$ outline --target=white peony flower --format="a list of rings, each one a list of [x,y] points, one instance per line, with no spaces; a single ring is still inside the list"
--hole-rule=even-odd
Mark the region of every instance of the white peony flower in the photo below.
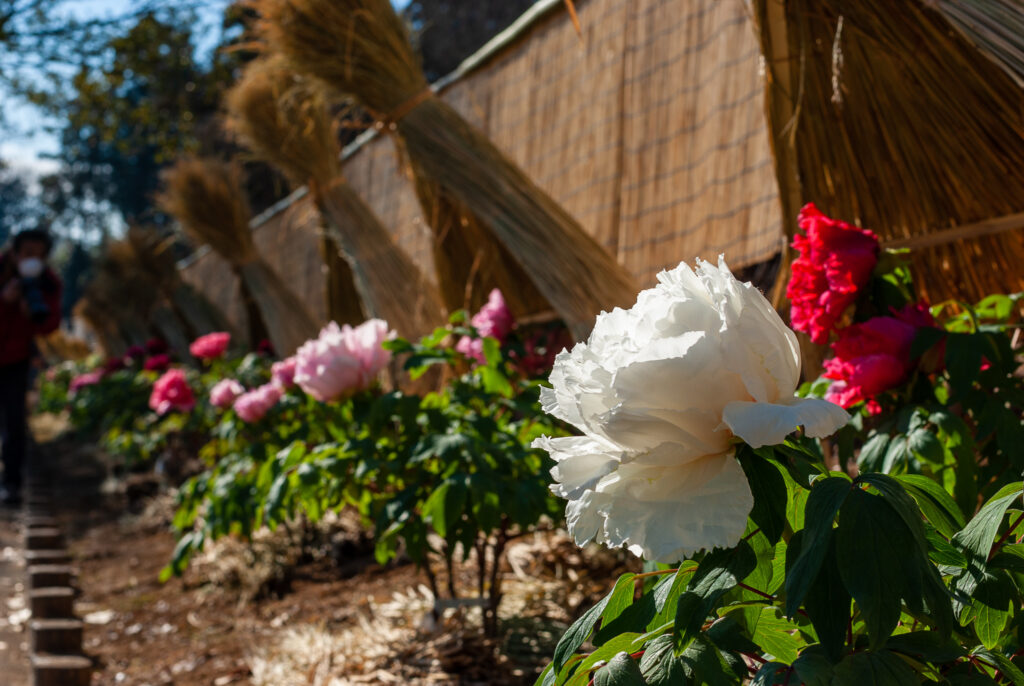
[[[821,399],[794,397],[801,369],[797,339],[760,292],[750,284],[738,282],[720,257],[719,267],[699,260],[696,273],[684,264],[658,275],[659,285],[640,293],[634,307],[600,314],[588,341],[558,355],[550,379],[553,388],[541,389],[543,410],[579,428],[584,436],[536,439],[534,446],[548,450],[555,462],[553,492],[569,501],[566,512],[569,528],[579,545],[593,539],[660,562],[673,562],[699,550],[733,545],[742,535],[754,500],[745,476],[733,454],[736,438],[754,447],[778,444],[801,425],[810,436],[825,437],[850,420],[844,409]]]

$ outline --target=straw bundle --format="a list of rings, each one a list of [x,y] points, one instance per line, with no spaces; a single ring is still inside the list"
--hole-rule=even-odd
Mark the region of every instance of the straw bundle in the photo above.
[[[107,314],[102,306],[96,302],[86,293],[76,304],[73,309],[74,316],[84,322],[96,339],[98,347],[102,353],[107,356],[123,355],[127,349],[129,343],[124,340],[116,323]]]
[[[954,27],[1013,78],[1019,87],[1024,88],[1024,8],[1018,0],[974,0],[967,2],[960,0],[930,0],[933,4]]]
[[[97,266],[97,271],[90,288],[93,297],[102,303],[118,323],[125,339],[134,344],[140,344],[155,334],[167,342],[173,351],[180,356],[187,356],[190,336],[184,323],[167,303],[161,291],[158,275],[148,269],[139,259],[130,240],[108,242]]]
[[[164,173],[164,189],[158,199],[162,208],[177,218],[187,232],[197,240],[206,243],[230,263],[248,290],[266,326],[267,333],[277,353],[283,356],[288,355],[316,333],[317,326],[303,304],[261,257],[255,246],[249,225],[250,213],[244,194],[238,166],[207,159],[183,158]]]
[[[755,1],[753,7],[769,66],[768,113],[778,161],[790,157],[790,173],[779,175],[780,195],[796,194],[801,202],[814,201],[824,212],[873,229],[885,241],[907,239],[1024,210],[1024,177],[1018,171],[1024,154],[1024,94],[1009,76],[951,28],[942,15],[919,2],[817,0]],[[1024,233],[1017,230],[915,250],[912,256],[916,278],[932,303],[951,297],[975,300],[989,293],[1023,288]],[[792,235],[798,203],[792,202],[786,213],[785,229]]]
[[[172,239],[162,239],[155,228],[130,227],[127,234],[127,240],[135,254],[135,258],[144,269],[152,275],[157,286],[176,312],[185,323],[191,339],[211,332],[230,330],[226,317],[203,294],[182,279],[178,271],[174,257],[170,250]]]
[[[598,311],[633,302],[636,286],[623,268],[562,209],[478,131],[431,92],[414,55],[404,26],[388,0],[258,0],[255,5],[263,18],[263,32],[270,45],[285,56],[298,72],[314,75],[338,92],[354,95],[389,131],[399,134],[415,173],[426,175],[474,215],[509,252],[578,337],[586,336]]]
[[[347,260],[350,268],[349,283],[354,283],[369,315],[386,319],[401,335],[415,338],[424,335],[443,322],[442,307],[436,289],[426,280],[412,261],[395,243],[389,232],[370,209],[345,181],[339,165],[340,150],[330,123],[326,104],[308,81],[299,78],[278,59],[271,57],[252,63],[239,83],[230,91],[226,99],[233,127],[247,145],[261,158],[280,167],[296,184],[309,183],[316,203],[327,222],[329,234]]]

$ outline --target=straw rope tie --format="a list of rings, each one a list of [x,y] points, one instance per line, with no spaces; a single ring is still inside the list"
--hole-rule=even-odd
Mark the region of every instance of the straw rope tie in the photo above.
[[[379,131],[393,132],[397,130],[398,123],[408,114],[414,109],[428,99],[435,95],[432,89],[429,85],[402,103],[388,114],[382,117],[376,116],[377,120],[374,125],[374,128]]]

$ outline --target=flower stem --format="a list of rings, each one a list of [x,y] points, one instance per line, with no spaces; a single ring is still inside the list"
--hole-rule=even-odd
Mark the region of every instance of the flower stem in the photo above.
[[[638,574],[634,577],[634,581],[640,579],[656,576],[675,573],[679,571],[677,567],[676,569],[660,570],[646,572]]]
[[[1017,519],[998,540],[991,550],[989,555],[986,561],[991,561],[991,560],[1014,531],[1024,520],[1024,513],[1017,518]]]

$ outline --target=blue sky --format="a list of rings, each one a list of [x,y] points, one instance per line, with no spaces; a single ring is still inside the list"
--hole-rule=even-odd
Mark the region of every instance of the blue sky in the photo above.
[[[37,109],[12,97],[0,90],[0,107],[9,125],[3,130],[0,140],[0,158],[11,164],[13,168],[32,178],[55,169],[55,162],[46,157],[57,152],[58,140],[54,134],[46,130],[45,124],[52,124],[56,122],[45,122]],[[132,0],[66,0],[62,8],[68,15],[83,19],[101,19],[123,15],[131,11],[140,4]],[[210,50],[218,41],[222,13],[229,0],[209,0],[201,10],[197,33],[200,37],[199,44],[201,50]]]

